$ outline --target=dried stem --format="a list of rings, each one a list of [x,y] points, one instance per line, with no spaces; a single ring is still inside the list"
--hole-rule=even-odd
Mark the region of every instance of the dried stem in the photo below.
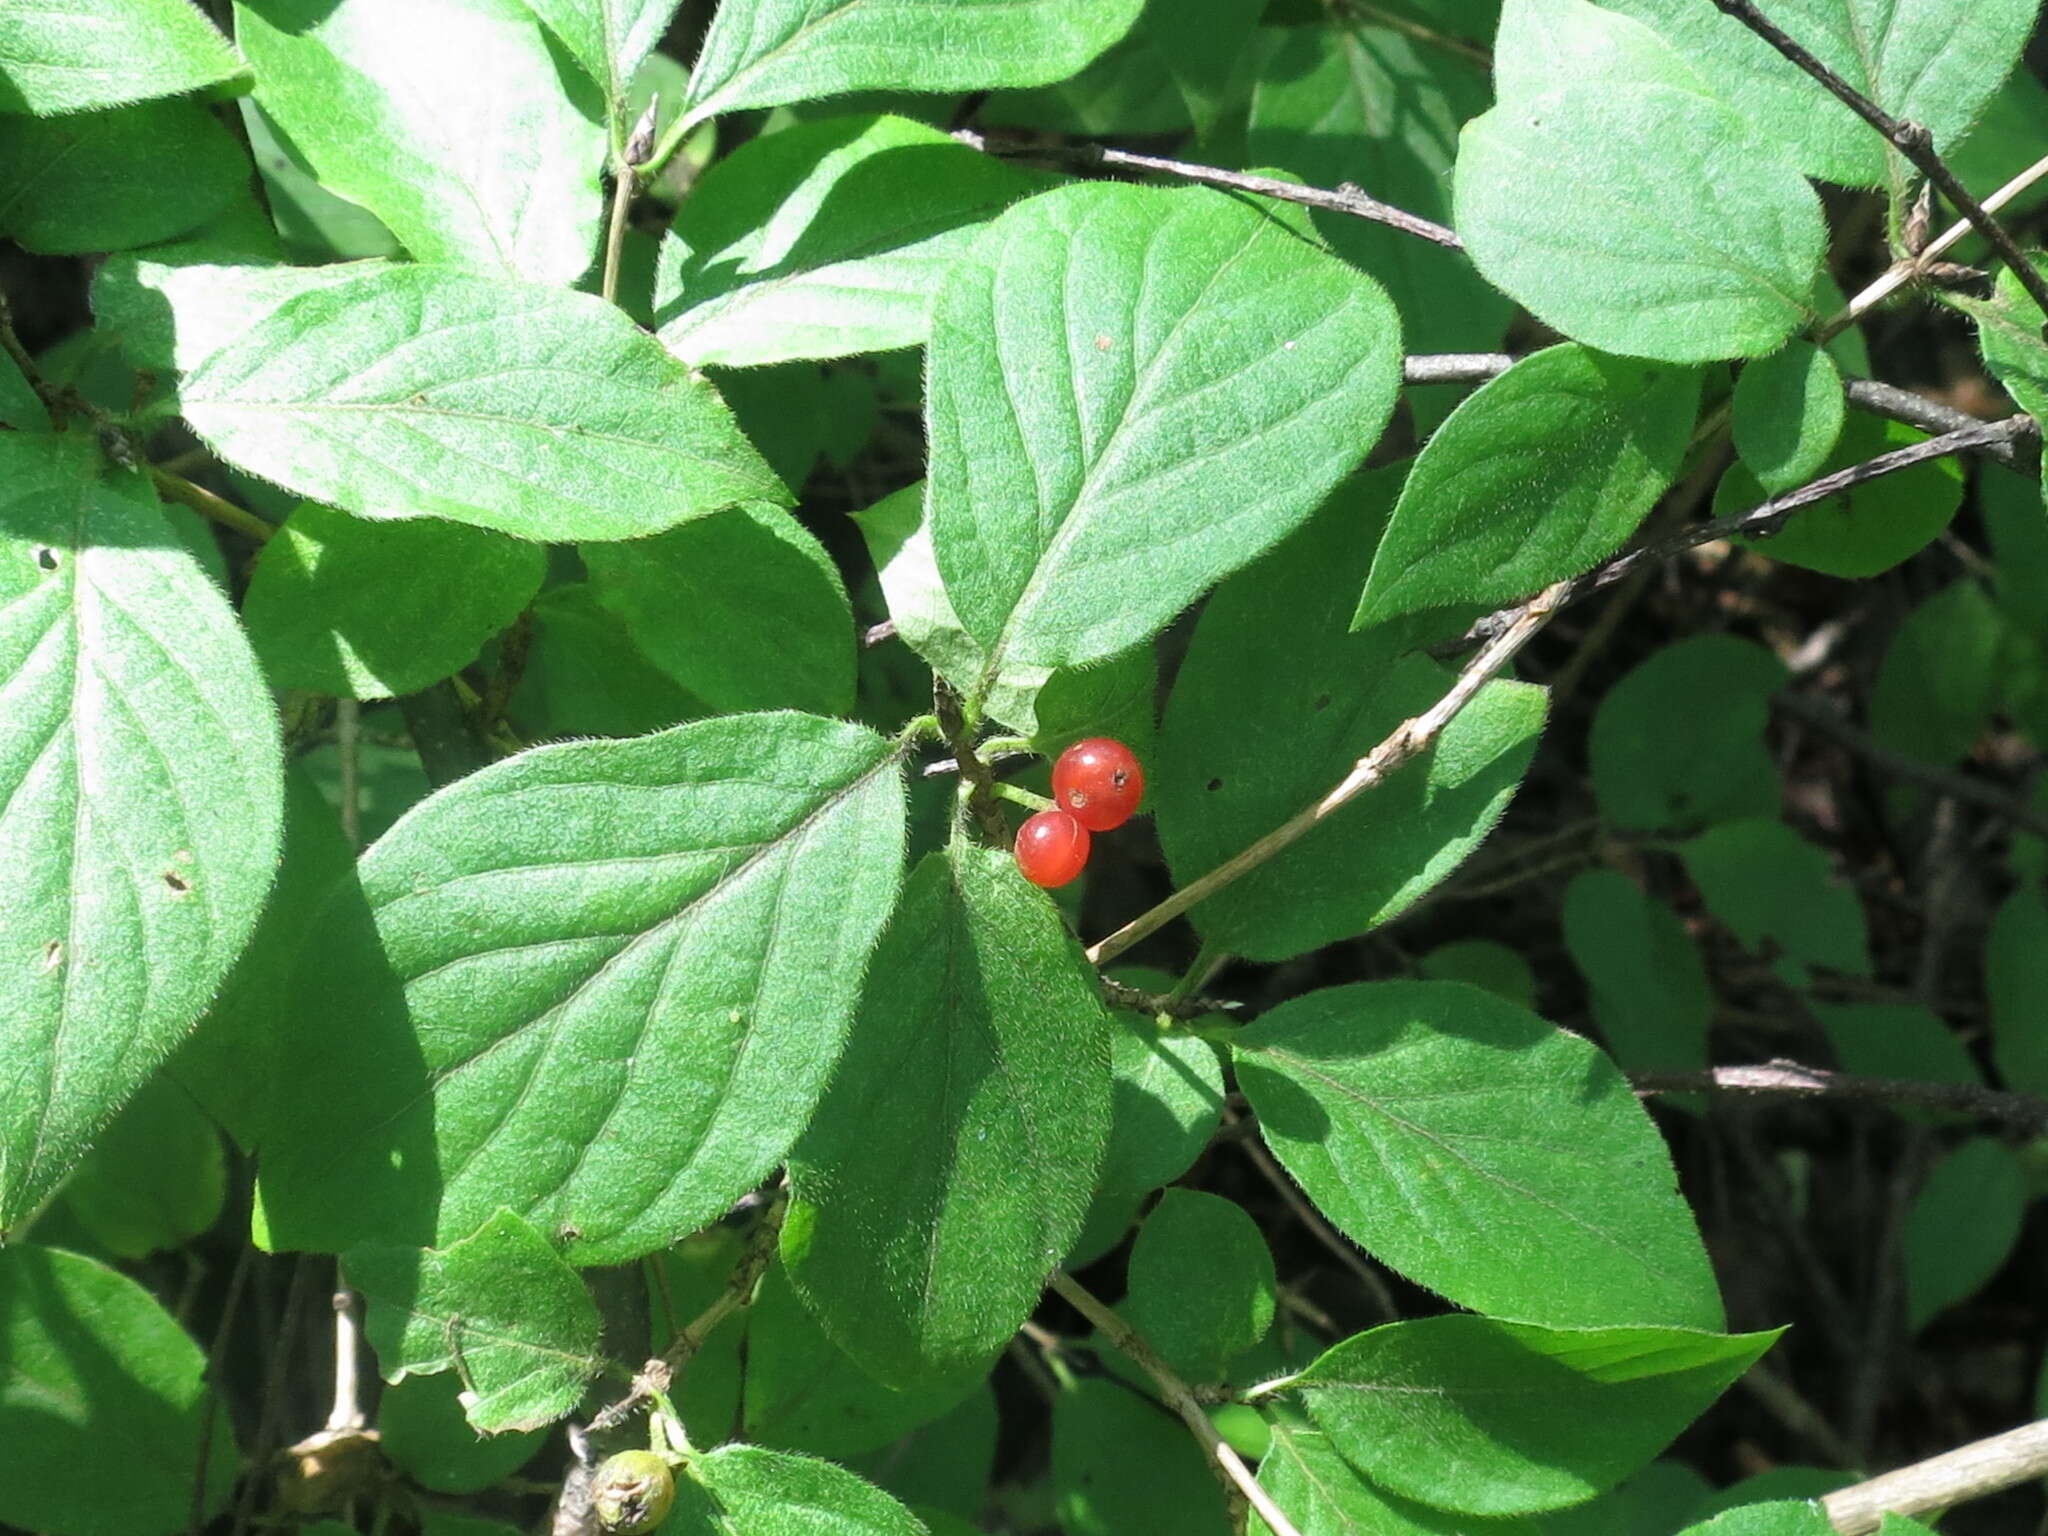
[[[1463,669],[1450,689],[1427,711],[1402,723],[1322,798],[1221,865],[1183,888],[1088,949],[1088,958],[1098,965],[1117,956],[1202,900],[1296,842],[1363,792],[1377,787],[1406,763],[1430,749],[1448,724],[1557,612],[1573,584],[1560,582],[1511,612],[1502,628]]]
[[[1283,180],[1093,144],[1054,145],[1006,141],[974,130],[961,128],[954,137],[997,156],[1048,161],[1078,170],[1102,169],[1144,172],[1366,219],[1455,251],[1464,249],[1462,239],[1448,227],[1381,201],[1349,182],[1333,189],[1311,187]]]
[[[1773,697],[1773,708],[1819,731],[1889,775],[1923,784],[1943,795],[1985,809],[1997,817],[2044,839],[2048,839],[2048,817],[1983,781],[1955,773],[1890,750],[1849,724],[1826,706],[1801,695],[1786,693]]]
[[[1243,1497],[1271,1529],[1273,1536],[1300,1536],[1299,1530],[1274,1502],[1236,1452],[1222,1438],[1190,1387],[1162,1360],[1141,1334],[1062,1270],[1054,1270],[1050,1278],[1050,1287],[1085,1317],[1098,1332],[1151,1378],[1167,1406],[1180,1417],[1207,1453],[1227,1490]]]
[[[1996,1090],[1977,1085],[1868,1077],[1816,1068],[1781,1059],[1758,1065],[1717,1067],[1697,1072],[1638,1072],[1630,1074],[1631,1085],[1642,1095],[1684,1092],[1711,1092],[1750,1095],[1789,1095],[1911,1105],[1954,1112],[2006,1125],[2029,1135],[2048,1134],[2048,1101],[2031,1095]]]
[[[2010,267],[2044,314],[2048,316],[2048,280],[2026,260],[2004,228],[1959,182],[1935,150],[1931,134],[1922,124],[1893,117],[1848,83],[1759,11],[1753,0],[1711,0],[1718,9],[1742,23],[1834,95],[1881,134],[1907,160],[1914,165],[1970,225],[1978,231]]]
[[[1886,1512],[1910,1517],[2012,1487],[2048,1473],[2048,1418],[1959,1448],[1824,1496],[1820,1504],[1839,1536],[1860,1536],[1878,1529]]]
[[[787,1195],[778,1195],[756,1224],[722,1294],[674,1338],[663,1354],[647,1361],[635,1378],[627,1395],[595,1415],[584,1432],[594,1437],[618,1426],[657,1392],[666,1392],[676,1376],[699,1351],[712,1331],[734,1312],[751,1304],[758,1282],[772,1260],[787,1207]]]

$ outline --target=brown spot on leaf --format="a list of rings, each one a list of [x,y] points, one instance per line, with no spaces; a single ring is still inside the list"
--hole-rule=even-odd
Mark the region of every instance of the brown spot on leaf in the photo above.
[[[1223,787],[1223,780],[1219,777],[1208,780],[1207,789],[1212,792],[1219,790]]]
[[[62,940],[52,939],[46,943],[43,949],[42,969],[46,974],[56,970],[64,963],[64,945]]]
[[[192,889],[192,883],[174,869],[167,869],[162,872],[161,878],[173,895],[181,897],[190,893]]]
[[[56,550],[48,546],[37,546],[33,552],[33,559],[39,569],[48,572],[58,570],[59,560]]]

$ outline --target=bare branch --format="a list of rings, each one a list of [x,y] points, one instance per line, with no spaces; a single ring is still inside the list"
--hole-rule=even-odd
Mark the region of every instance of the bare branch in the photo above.
[[[1970,225],[1978,231],[2009,266],[2043,313],[2048,316],[2048,280],[2025,258],[2004,228],[1959,182],[1935,150],[1931,133],[1921,124],[1891,116],[1848,83],[1759,11],[1753,0],[1711,0],[1718,9],[1742,23],[1843,102],[1887,139],[1894,148],[1923,174]]]
[[[1369,220],[1452,250],[1463,250],[1463,241],[1448,227],[1380,201],[1354,184],[1345,183],[1334,189],[1311,187],[1271,177],[1234,171],[1093,144],[1057,145],[1011,141],[969,129],[956,130],[955,138],[997,156],[1048,161],[1078,170],[1102,169],[1144,172],[1234,191],[1238,191]]]
[[[1345,778],[1322,798],[1221,865],[1187,885],[1091,947],[1087,958],[1098,965],[1120,954],[1185,911],[1297,841],[1360,794],[1378,786],[1409,761],[1430,749],[1451,721],[1551,619],[1569,597],[1573,584],[1563,581],[1513,610],[1505,610],[1503,627],[1464,668],[1450,689],[1429,710],[1404,722],[1352,768]]]
[[[1878,1529],[1886,1512],[1913,1516],[2012,1487],[2048,1473],[2048,1419],[2044,1419],[1825,1495],[1820,1503],[1839,1536],[1863,1536]]]
[[[1888,774],[1921,783],[1944,795],[1979,807],[2048,841],[2048,817],[1982,780],[1946,770],[1883,747],[1822,704],[1801,695],[1787,693],[1772,698],[1773,708],[1818,730]]]
[[[1055,1269],[1050,1278],[1050,1287],[1077,1309],[1111,1344],[1148,1374],[1165,1402],[1184,1422],[1208,1454],[1221,1479],[1247,1501],[1276,1536],[1300,1536],[1300,1532],[1257,1481],[1242,1459],[1222,1438],[1190,1387],[1163,1361],[1141,1334],[1062,1270]]]
[[[1629,1080],[1639,1095],[1692,1092],[1823,1097],[1940,1109],[1997,1122],[2036,1136],[2048,1131],[2048,1101],[2029,1095],[1995,1090],[1978,1085],[1867,1077],[1811,1067],[1787,1060],[1776,1060],[1760,1065],[1715,1067],[1701,1072],[1631,1072]]]

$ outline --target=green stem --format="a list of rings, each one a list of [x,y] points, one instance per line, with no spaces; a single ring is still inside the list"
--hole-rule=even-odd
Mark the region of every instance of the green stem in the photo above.
[[[998,798],[1008,800],[1036,811],[1046,811],[1056,809],[1055,801],[1007,782],[995,781],[992,785],[992,794]]]
[[[633,167],[621,165],[615,174],[601,283],[601,294],[606,301],[616,303],[624,239],[628,226],[628,214],[639,183],[639,174]]]
[[[167,470],[151,465],[146,472],[162,498],[180,504],[261,544],[269,540],[276,531],[273,525],[201,486]]]

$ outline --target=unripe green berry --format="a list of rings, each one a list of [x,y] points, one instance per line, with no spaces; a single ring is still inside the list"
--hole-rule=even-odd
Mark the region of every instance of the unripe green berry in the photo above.
[[[676,1492],[673,1471],[662,1457],[651,1450],[629,1450],[613,1455],[599,1466],[592,1481],[592,1506],[600,1528],[608,1536],[641,1536],[659,1526],[670,1511]]]

